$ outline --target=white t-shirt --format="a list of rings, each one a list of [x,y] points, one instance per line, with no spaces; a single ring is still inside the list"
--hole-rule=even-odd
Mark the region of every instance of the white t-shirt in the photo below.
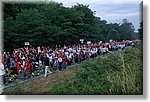
[[[109,48],[111,48],[112,47],[109,43]]]
[[[67,52],[69,51],[65,52],[65,54],[67,57],[69,53]]]
[[[97,47],[96,49],[95,47],[95,54],[98,50]]]
[[[1,62],[0,65],[0,69],[4,69],[4,66]]]
[[[53,60],[52,56],[49,56],[50,63],[51,61],[52,63],[52,58]]]
[[[102,48],[102,52],[106,52],[107,49],[106,48]]]
[[[24,68],[25,66],[25,60],[23,60],[21,67]]]
[[[62,62],[63,61],[61,57],[59,57],[58,60],[58,62]]]
[[[43,61],[39,60],[39,66],[42,66],[42,62]]]
[[[76,50],[73,50],[73,53],[76,53]]]
[[[68,59],[72,59],[72,55],[71,54],[67,56]]]
[[[1,68],[0,73],[0,75],[4,75],[5,73],[4,66],[1,62],[0,65],[0,70]]]
[[[68,51],[71,52],[72,50],[72,48],[69,48]]]

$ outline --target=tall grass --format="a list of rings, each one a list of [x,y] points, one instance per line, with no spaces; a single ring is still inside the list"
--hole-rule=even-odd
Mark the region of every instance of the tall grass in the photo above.
[[[134,46],[134,47],[126,49],[120,52],[106,55],[105,57],[100,57],[94,61],[92,60],[84,62],[80,65],[78,67],[79,70],[74,77],[68,78],[69,79],[64,79],[64,82],[54,86],[53,88],[49,90],[46,94],[89,94],[118,95],[138,94],[143,94],[143,80],[142,55],[142,47],[140,46]]]

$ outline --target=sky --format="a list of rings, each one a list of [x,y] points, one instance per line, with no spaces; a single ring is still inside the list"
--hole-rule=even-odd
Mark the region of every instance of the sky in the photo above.
[[[92,11],[96,11],[96,16],[101,18],[101,20],[105,20],[109,23],[122,23],[122,21],[124,18],[129,20],[134,25],[135,29],[135,31],[138,31],[140,24],[140,13],[139,4],[140,4],[142,0],[53,0],[54,1],[55,1],[59,3],[63,3],[64,6],[69,7],[70,7],[77,4],[78,3],[86,5],[89,5],[89,7]],[[50,0],[48,0],[50,1],[52,1]]]

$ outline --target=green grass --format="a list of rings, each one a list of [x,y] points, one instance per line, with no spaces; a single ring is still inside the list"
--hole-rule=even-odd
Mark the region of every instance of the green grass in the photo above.
[[[138,94],[143,94],[143,75],[142,56],[142,47],[140,46],[134,46],[134,47],[126,49],[120,52],[106,55],[105,57],[99,57],[98,59],[94,60],[87,61],[78,66],[78,71],[74,76],[63,80],[63,83],[58,84],[56,85],[47,92],[44,93],[46,94],[76,94],[80,95],[85,94],[83,95],[90,94],[109,95],[127,95],[131,94],[131,95],[135,94],[140,95]]]

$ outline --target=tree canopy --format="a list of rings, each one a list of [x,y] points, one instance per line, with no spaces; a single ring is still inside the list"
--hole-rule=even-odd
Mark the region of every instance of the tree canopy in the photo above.
[[[4,49],[6,50],[10,50],[14,48],[20,47],[24,45],[24,42],[29,42],[34,46],[44,45],[45,46],[55,47],[57,45],[63,46],[64,45],[69,45],[78,44],[80,43],[79,39],[84,39],[84,43],[86,43],[86,41],[90,41],[94,43],[101,41],[109,41],[109,39],[117,40],[118,41],[130,39],[133,39],[132,35],[134,32],[134,28],[133,24],[126,19],[123,19],[123,21],[121,24],[116,23],[112,23],[108,24],[106,20],[102,20],[100,19],[102,18],[94,16],[96,12],[91,10],[89,7],[89,5],[77,4],[71,7],[64,7],[62,3],[50,2],[47,4],[34,4],[30,3],[30,4],[9,3],[5,3],[4,6],[4,21],[3,26],[4,24]]]

